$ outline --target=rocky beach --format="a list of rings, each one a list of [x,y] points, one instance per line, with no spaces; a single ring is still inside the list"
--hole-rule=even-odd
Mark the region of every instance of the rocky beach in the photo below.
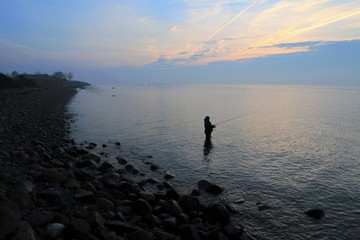
[[[232,221],[233,208],[223,203],[204,204],[199,197],[202,193],[216,195],[222,192],[222,188],[203,179],[191,191],[181,186],[173,186],[168,180],[175,176],[170,173],[165,174],[162,179],[149,178],[140,182],[138,176],[146,176],[146,172],[138,172],[137,167],[120,156],[116,157],[120,167],[114,166],[101,156],[92,152],[100,143],[76,144],[69,136],[71,116],[67,112],[67,105],[78,90],[65,84],[57,84],[56,87],[2,89],[0,96],[0,162],[0,240],[41,239],[102,239],[106,240],[139,239],[156,239],[160,240],[183,239],[250,239],[241,225]],[[156,171],[162,167],[152,163],[149,157],[149,171]],[[120,140],[114,145],[121,145]]]

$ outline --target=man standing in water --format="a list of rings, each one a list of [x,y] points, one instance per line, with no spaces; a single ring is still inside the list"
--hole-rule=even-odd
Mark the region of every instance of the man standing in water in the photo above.
[[[204,120],[204,124],[205,130],[206,140],[210,140],[211,138],[211,134],[213,130],[216,126],[214,124],[213,126],[209,119],[211,118],[208,116],[206,116]]]

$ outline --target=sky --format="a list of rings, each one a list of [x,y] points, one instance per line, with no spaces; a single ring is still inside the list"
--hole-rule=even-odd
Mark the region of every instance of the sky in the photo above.
[[[360,0],[287,0],[281,1],[263,0],[120,0],[13,0],[0,2],[0,72],[9,73],[15,70],[20,73],[52,73],[56,71],[72,72],[75,79],[92,83],[111,82],[139,83],[144,82],[162,83],[171,82],[189,83],[304,84],[360,85]]]

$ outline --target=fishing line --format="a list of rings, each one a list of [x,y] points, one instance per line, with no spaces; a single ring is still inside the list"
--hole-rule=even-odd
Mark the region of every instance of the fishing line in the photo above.
[[[217,125],[225,123],[230,121],[235,120],[239,118],[245,117],[249,115],[250,114],[243,114],[236,116],[230,119],[229,119],[219,122],[213,125],[217,126]]]

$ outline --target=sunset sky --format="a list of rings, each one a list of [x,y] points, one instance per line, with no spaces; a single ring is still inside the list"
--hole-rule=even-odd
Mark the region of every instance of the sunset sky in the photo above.
[[[148,81],[161,82],[173,81],[182,82],[206,82],[308,84],[343,84],[360,85],[360,0],[287,0],[283,1],[255,0],[126,0],[13,0],[0,2],[0,72],[9,73],[13,71],[33,73],[38,72],[51,73],[58,70],[73,73],[76,79],[96,83],[105,81],[134,82]]]

